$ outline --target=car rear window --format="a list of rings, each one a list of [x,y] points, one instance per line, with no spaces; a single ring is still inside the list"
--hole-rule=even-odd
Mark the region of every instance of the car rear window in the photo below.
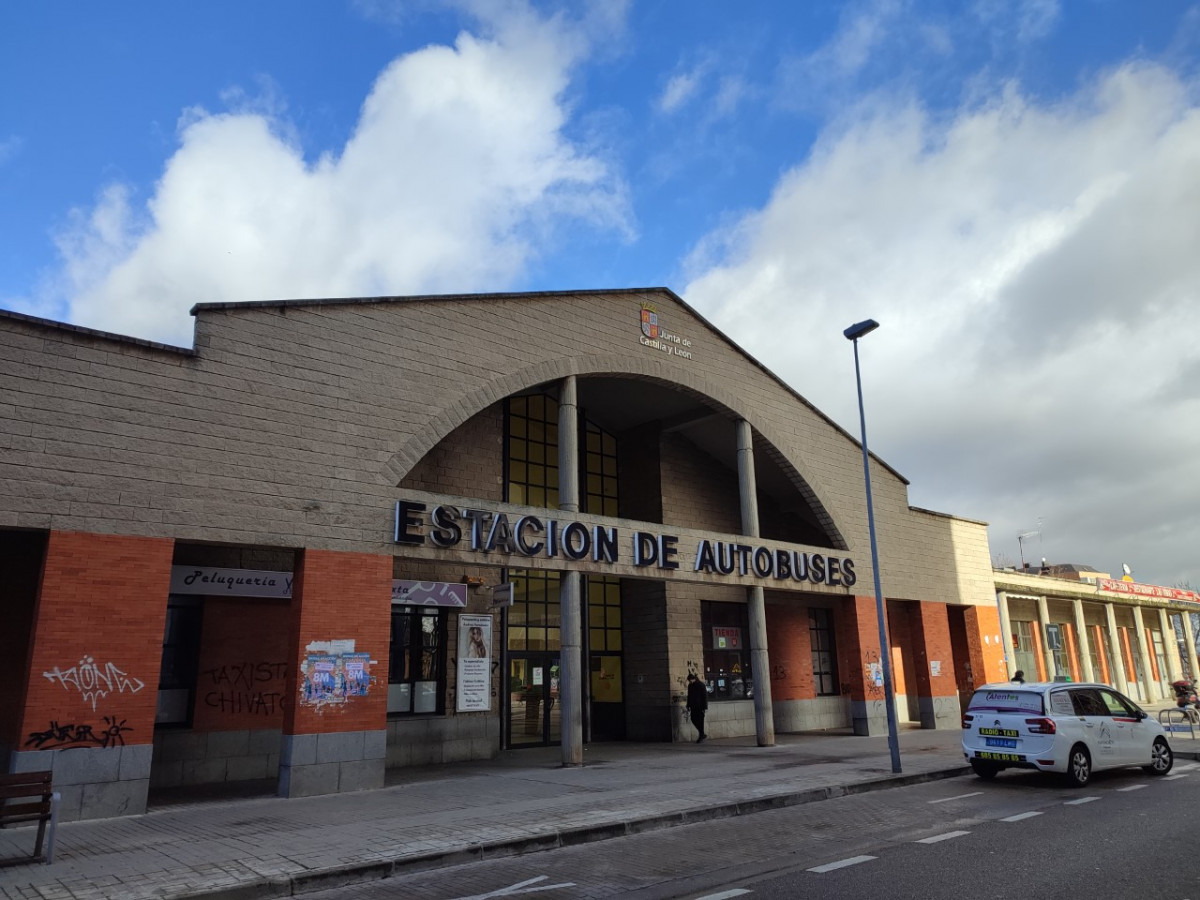
[[[968,706],[968,711],[984,710],[1043,714],[1043,698],[1040,692],[1005,689],[979,689],[972,697]]]

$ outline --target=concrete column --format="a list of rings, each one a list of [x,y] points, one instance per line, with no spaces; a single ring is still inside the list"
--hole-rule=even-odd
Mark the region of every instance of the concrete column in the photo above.
[[[581,613],[581,574],[574,571],[563,573],[560,584],[561,643],[560,659],[561,673],[560,681],[561,739],[562,763],[565,767],[583,764],[582,707]],[[560,385],[558,451],[560,509],[569,512],[578,512],[580,508],[577,379],[574,375],[565,377]]]
[[[747,593],[752,667],[754,675],[754,702],[757,746],[773,746],[775,742],[773,715],[770,687],[770,667],[768,654],[764,594],[762,587],[750,587]],[[737,423],[737,450],[742,531],[748,537],[759,537],[759,526],[752,431],[748,422],[740,419]]]
[[[997,594],[997,605],[1000,624],[1002,645],[1007,678],[1011,679],[1017,669],[1015,662],[1013,646],[1013,634],[1010,619],[1007,594],[1000,590]]]
[[[1044,665],[1047,673],[1047,680],[1052,681],[1058,673],[1052,649],[1049,647],[1047,627],[1049,623],[1047,599],[1040,595],[1037,599],[1037,606],[1039,626],[1041,630],[1041,642]]]
[[[1084,682],[1092,682],[1096,680],[1091,661],[1090,640],[1087,630],[1082,600],[1076,597],[1073,601],[1075,630],[1077,637],[1077,644],[1080,657],[1079,663]]]
[[[1111,653],[1111,664],[1112,672],[1115,676],[1115,685],[1121,693],[1129,694],[1129,690],[1125,669],[1125,662],[1113,604],[1110,602],[1105,604],[1106,615]]]
[[[1184,631],[1186,647],[1188,656],[1186,668],[1189,677],[1196,679],[1198,675],[1197,664],[1197,650],[1191,622],[1191,614],[1187,612],[1181,612],[1181,620]]]
[[[1158,612],[1160,624],[1160,629],[1164,646],[1164,653],[1168,667],[1168,682],[1174,682],[1182,678],[1178,649],[1178,642],[1175,637],[1174,631],[1165,608],[1159,608]]]
[[[1133,608],[1138,650],[1142,663],[1142,682],[1147,702],[1153,702],[1160,699],[1161,692],[1153,677],[1153,672],[1141,607],[1136,605]]]

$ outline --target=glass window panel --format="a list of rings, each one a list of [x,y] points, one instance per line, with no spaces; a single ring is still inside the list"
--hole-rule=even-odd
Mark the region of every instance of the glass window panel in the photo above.
[[[602,478],[598,475],[588,474],[586,481],[586,489],[589,494],[594,495],[598,495],[602,494]]]
[[[529,426],[529,438],[531,442],[545,443],[547,439],[547,432],[545,424],[539,421],[530,421]]]
[[[616,439],[612,434],[604,433],[602,437],[602,450],[606,455],[615,456],[617,452]]]
[[[559,469],[552,459],[546,467],[546,480],[545,482],[548,487],[559,488]]]
[[[609,630],[607,633],[607,651],[621,651],[621,632],[616,630]]]
[[[591,453],[599,452],[601,448],[601,435],[596,431],[589,429],[586,436],[586,450]]]
[[[614,498],[604,500],[604,506],[603,515],[614,517],[619,516],[619,508],[618,501]]]
[[[509,416],[509,428],[510,436],[522,438],[526,436],[527,431],[525,419],[517,416]]]
[[[552,489],[547,492],[545,505],[550,508],[558,508],[560,504],[558,489]]]
[[[617,473],[617,463],[615,457],[605,457],[603,460],[602,470],[604,475],[616,477]]]
[[[545,489],[540,487],[530,487],[527,492],[526,504],[531,506],[546,507],[547,505]]]
[[[559,419],[559,406],[557,401],[552,398],[546,398],[545,403],[545,417],[546,421],[553,424],[557,424]]]
[[[605,631],[602,629],[595,629],[590,629],[589,637],[590,643],[590,648],[593,652],[607,649],[605,646]]]
[[[531,462],[538,463],[544,463],[546,460],[546,448],[544,444],[538,443],[531,443],[528,452],[528,457]],[[541,478],[538,482],[541,483]]]
[[[544,415],[545,403],[545,397],[541,394],[533,394],[527,396],[528,412],[531,417],[540,418]]]
[[[611,605],[620,605],[620,588],[619,583],[608,583],[605,587],[605,603]]]
[[[526,441],[518,438],[510,438],[509,447],[510,458],[515,459],[523,460],[528,458],[528,445]]]
[[[508,631],[508,646],[510,650],[522,650],[527,649],[526,634],[526,629],[523,627],[513,627],[511,624]]]
[[[616,496],[617,492],[617,482],[615,478],[607,476],[603,478],[603,492],[606,496],[611,497]]]
[[[509,489],[509,502],[516,504],[527,504],[525,485],[517,484],[510,484]]]
[[[528,468],[526,463],[522,461],[518,461],[514,459],[509,463],[509,475],[510,483],[525,484],[528,478]]]
[[[595,628],[603,627],[605,623],[604,606],[589,606],[589,625]]]
[[[546,649],[557,650],[561,648],[561,638],[560,629],[556,628],[548,628],[546,631]]]
[[[619,628],[621,623],[621,612],[620,607],[611,607],[605,607],[606,617],[606,625],[611,628]]]
[[[516,415],[526,415],[528,407],[526,396],[516,396],[509,399],[509,407],[511,412]]]
[[[542,465],[537,465],[531,464],[529,467],[529,484],[535,486],[545,486],[545,467]]]
[[[533,650],[541,650],[546,649],[545,629],[540,628],[529,630],[527,636],[527,645],[526,649]]]

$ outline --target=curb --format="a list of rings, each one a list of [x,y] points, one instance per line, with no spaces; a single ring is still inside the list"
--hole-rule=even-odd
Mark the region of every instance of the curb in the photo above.
[[[966,775],[971,772],[970,766],[957,766],[948,769],[882,778],[870,781],[798,791],[744,801],[734,801],[672,813],[652,815],[618,822],[552,830],[540,835],[478,844],[462,848],[317,869],[288,876],[263,878],[224,888],[190,890],[164,895],[167,900],[265,900],[389,878],[396,875],[575,846],[621,837],[631,836],[670,828],[818,802],[840,797],[914,785]]]

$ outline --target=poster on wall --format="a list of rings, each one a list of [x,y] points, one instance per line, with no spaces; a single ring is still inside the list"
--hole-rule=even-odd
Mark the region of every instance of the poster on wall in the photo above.
[[[488,615],[460,615],[458,619],[457,699],[456,708],[458,712],[490,711],[490,654],[492,639],[492,617]]]

